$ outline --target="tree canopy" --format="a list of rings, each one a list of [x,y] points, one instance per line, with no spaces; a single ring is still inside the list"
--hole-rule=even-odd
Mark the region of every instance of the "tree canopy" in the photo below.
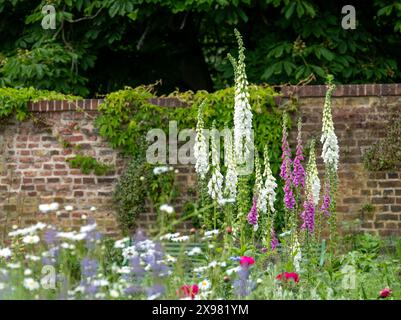
[[[353,1],[356,12],[356,29],[342,29],[341,22],[343,15],[340,9],[350,1],[304,0],[77,0],[30,1],[19,0],[0,0],[0,86],[24,87],[29,86],[85,96],[93,96],[120,89],[126,85],[134,86],[162,81],[158,88],[160,94],[176,89],[207,90],[219,89],[231,84],[233,70],[227,58],[227,53],[235,51],[236,45],[233,30],[235,26],[242,33],[247,51],[247,70],[250,82],[276,84],[290,83],[295,84],[306,78],[312,79],[312,83],[323,83],[327,73],[333,74],[336,80],[342,83],[400,82],[401,78],[400,54],[401,50],[401,2],[391,0]],[[56,29],[42,29],[41,22],[43,18],[42,7],[51,4],[56,8]]]

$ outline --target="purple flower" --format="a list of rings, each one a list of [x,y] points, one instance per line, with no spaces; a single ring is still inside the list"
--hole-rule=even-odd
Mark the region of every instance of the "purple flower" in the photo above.
[[[89,278],[95,276],[97,272],[99,264],[97,260],[91,259],[86,257],[82,260],[81,264],[82,272],[82,276],[85,278]]]
[[[239,256],[233,256],[229,258],[230,260],[235,261],[239,261],[241,257]]]
[[[88,250],[94,249],[96,246],[96,242],[102,238],[102,234],[96,230],[91,230],[87,235],[85,239],[85,245]]]
[[[138,279],[142,279],[145,275],[146,273],[145,269],[141,266],[141,262],[139,257],[134,257],[130,259],[130,265],[132,274]]]
[[[274,251],[277,247],[279,243],[274,230],[272,227],[271,232],[271,250]]]
[[[50,230],[46,230],[46,232],[44,234],[44,239],[47,244],[50,245],[54,244],[56,239],[57,231],[53,229],[48,229]]]
[[[301,135],[301,122],[299,122],[298,127],[298,134],[297,141],[296,156],[293,163],[293,183],[296,187],[300,186],[304,187],[305,183],[305,171],[301,163],[303,160],[304,162],[303,149]]]
[[[314,204],[313,199],[309,199],[305,201],[304,202],[304,210],[301,214],[301,218],[303,219],[303,223],[301,227],[303,229],[308,229],[309,233],[313,233],[314,232],[315,212],[315,208]]]
[[[238,278],[233,282],[233,286],[236,294],[237,295],[241,297],[245,297],[249,295],[255,287],[255,283],[253,281],[249,280],[249,276],[250,272],[249,268],[244,267],[240,267],[240,268],[237,272]]]
[[[140,294],[142,293],[144,289],[141,286],[137,285],[133,285],[125,289],[125,294],[130,295]]]
[[[284,201],[286,208],[291,210],[294,208],[295,204],[295,199],[292,191],[290,178],[285,181],[284,192]]]
[[[282,157],[282,163],[280,173],[281,178],[285,180],[291,178],[291,171],[290,169],[292,164],[291,157],[291,151],[288,143],[286,130],[284,130],[282,140],[282,154],[281,159]]]
[[[85,289],[85,293],[89,294],[90,295],[94,295],[98,292],[99,288],[100,287],[92,284],[86,284]]]
[[[280,176],[285,181],[284,192],[284,202],[287,209],[293,209],[295,205],[295,200],[294,195],[292,191],[292,186],[291,186],[293,178],[292,179],[291,165],[292,167],[291,152],[287,138],[287,133],[286,129],[285,122],[283,126],[282,149],[282,162]]]
[[[253,204],[249,213],[248,212],[247,220],[249,224],[254,226],[256,229],[258,225],[258,220],[257,203],[256,198],[253,199]]]
[[[148,299],[156,299],[165,292],[165,290],[164,286],[160,285],[156,284],[158,285],[155,285],[146,289],[146,291]]]
[[[326,185],[326,190],[325,194],[323,198],[323,202],[321,207],[321,211],[323,212],[326,217],[330,216],[330,212],[329,210],[331,203],[330,191],[330,187],[327,183]]]

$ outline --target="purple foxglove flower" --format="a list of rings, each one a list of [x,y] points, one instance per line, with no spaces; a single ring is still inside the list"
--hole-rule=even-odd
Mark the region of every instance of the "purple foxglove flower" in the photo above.
[[[329,210],[331,203],[330,191],[330,187],[327,183],[326,186],[325,190],[326,190],[325,194],[323,198],[323,202],[321,208],[321,210],[326,217],[330,216],[330,212]]]
[[[277,247],[279,243],[274,230],[272,227],[271,232],[271,241],[270,246],[271,244],[271,250],[274,251]]]
[[[298,127],[298,132],[297,143],[296,156],[293,163],[293,183],[296,187],[300,186],[304,187],[305,185],[305,171],[301,163],[303,160],[304,162],[303,149],[301,135],[301,123],[299,120]]]
[[[301,214],[301,218],[303,219],[303,223],[301,227],[302,229],[306,229],[310,232],[308,233],[312,233],[314,232],[315,212],[315,208],[314,204],[313,199],[309,199],[304,202],[304,210]]]
[[[256,198],[254,198],[253,203],[253,204],[249,213],[248,212],[247,220],[249,224],[254,226],[254,228],[257,228],[258,224],[258,220],[257,203]]]
[[[291,152],[287,138],[287,133],[286,129],[285,122],[283,126],[282,149],[282,162],[280,176],[285,181],[284,192],[284,202],[286,208],[292,210],[295,205],[295,200],[294,195],[292,191],[292,183],[293,177],[292,179],[291,165],[292,167]]]
[[[291,182],[288,178],[285,182],[284,191],[284,201],[286,208],[291,210],[294,208],[295,204],[295,200],[294,195],[291,188]]]

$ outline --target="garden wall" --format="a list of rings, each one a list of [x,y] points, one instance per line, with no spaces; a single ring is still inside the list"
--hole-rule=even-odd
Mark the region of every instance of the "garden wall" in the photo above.
[[[118,229],[113,213],[112,193],[126,161],[119,153],[110,148],[104,140],[100,138],[94,126],[97,106],[103,101],[97,98],[72,102],[62,101],[44,101],[30,104],[29,108],[33,113],[33,119],[21,123],[11,120],[0,125],[0,234],[10,229],[13,224],[28,225],[39,221],[52,221],[64,226],[74,228],[82,224],[85,219],[95,218],[101,230],[111,235],[118,235]],[[385,137],[387,124],[393,109],[401,111],[401,84],[387,85],[348,85],[338,86],[333,99],[333,116],[341,152],[339,176],[340,182],[337,202],[339,219],[345,223],[360,221],[353,226],[359,230],[377,233],[381,235],[401,234],[401,170],[384,172],[368,172],[362,164],[362,152],[375,142]],[[280,87],[283,96],[276,101],[282,106],[289,98],[298,100],[298,110],[302,113],[305,142],[312,137],[319,139],[321,127],[321,116],[326,86]],[[93,156],[100,162],[111,164],[114,169],[105,176],[97,176],[93,174],[83,174],[80,169],[71,169],[66,161],[78,153]],[[176,208],[179,213],[183,203],[191,197],[188,190],[195,186],[196,178],[192,167],[179,167],[177,180],[183,193],[177,200]],[[60,202],[61,206],[58,214],[45,214],[38,212],[38,204],[54,202]],[[149,227],[157,218],[149,203],[147,209],[140,218],[140,227]],[[183,104],[173,98],[152,99],[152,103],[168,107],[177,106],[181,108]],[[72,211],[63,210],[65,205],[74,206]],[[296,133],[292,132],[292,142]],[[184,224],[183,229],[191,227]]]

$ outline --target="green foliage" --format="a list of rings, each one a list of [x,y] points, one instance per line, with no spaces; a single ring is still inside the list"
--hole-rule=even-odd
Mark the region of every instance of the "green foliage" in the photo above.
[[[67,161],[73,169],[74,168],[79,169],[85,174],[91,174],[93,171],[95,175],[100,176],[105,175],[111,171],[112,167],[111,166],[106,164],[100,163],[94,158],[90,156],[86,156],[78,154],[78,155],[74,157],[67,160]]]
[[[376,258],[379,253],[381,244],[381,240],[380,237],[369,234],[357,234],[355,238],[355,250],[356,250],[364,254],[371,254],[375,256]]]
[[[28,113],[27,108],[28,102],[36,102],[42,100],[72,100],[80,98],[70,95],[66,95],[53,91],[37,90],[32,87],[27,88],[0,88],[0,120],[15,115],[18,120],[23,120],[27,117]]]
[[[0,85],[5,86],[19,87],[24,86],[34,86],[38,89],[50,89],[66,93],[72,93],[84,96],[90,93],[86,86],[88,80],[77,73],[75,69],[77,69],[77,53],[72,52],[60,44],[54,43],[47,43],[39,47],[28,50],[17,50],[17,54],[7,59],[0,71],[3,77],[0,81]],[[80,65],[80,68],[85,69],[84,65]],[[88,63],[93,66],[93,62]]]
[[[117,219],[121,229],[126,234],[133,230],[135,227],[136,218],[145,211],[145,199],[144,195],[147,194],[149,177],[149,171],[143,158],[138,156],[131,161],[126,170],[121,177],[114,193],[114,197],[117,207]]]
[[[98,109],[100,113],[96,121],[96,125],[98,126],[100,135],[106,137],[113,147],[121,150],[127,154],[134,155],[139,153],[143,148],[143,140],[148,130],[154,127],[160,127],[163,115],[163,109],[149,103],[148,99],[153,97],[149,89],[145,87],[139,87],[135,89],[128,88],[109,94],[105,99],[104,103],[100,105]]]
[[[396,112],[394,115],[392,115],[388,125],[386,129],[387,133],[386,137],[372,145],[369,149],[366,150],[363,156],[364,164],[367,169],[372,171],[389,170],[395,170],[400,167],[401,151],[401,115]]]
[[[302,0],[226,1],[216,0],[194,1],[159,0],[137,1],[87,0],[68,1],[56,0],[50,2],[56,7],[56,30],[42,30],[40,23],[43,17],[41,9],[48,1],[12,1],[0,0],[2,42],[0,46],[0,85],[32,85],[39,89],[51,89],[83,95],[112,92],[127,85],[134,86],[163,79],[163,85],[159,89],[164,93],[176,89],[221,89],[231,82],[233,72],[229,63],[224,57],[233,47],[232,31],[236,26],[246,37],[248,76],[251,83],[295,83],[313,74],[317,83],[324,83],[325,74],[329,69],[340,83],[386,82],[399,82],[401,78],[400,66],[397,59],[401,48],[399,38],[401,30],[401,5],[396,1],[376,0],[357,7],[357,26],[355,30],[345,30],[341,28],[341,5],[335,2]]]

